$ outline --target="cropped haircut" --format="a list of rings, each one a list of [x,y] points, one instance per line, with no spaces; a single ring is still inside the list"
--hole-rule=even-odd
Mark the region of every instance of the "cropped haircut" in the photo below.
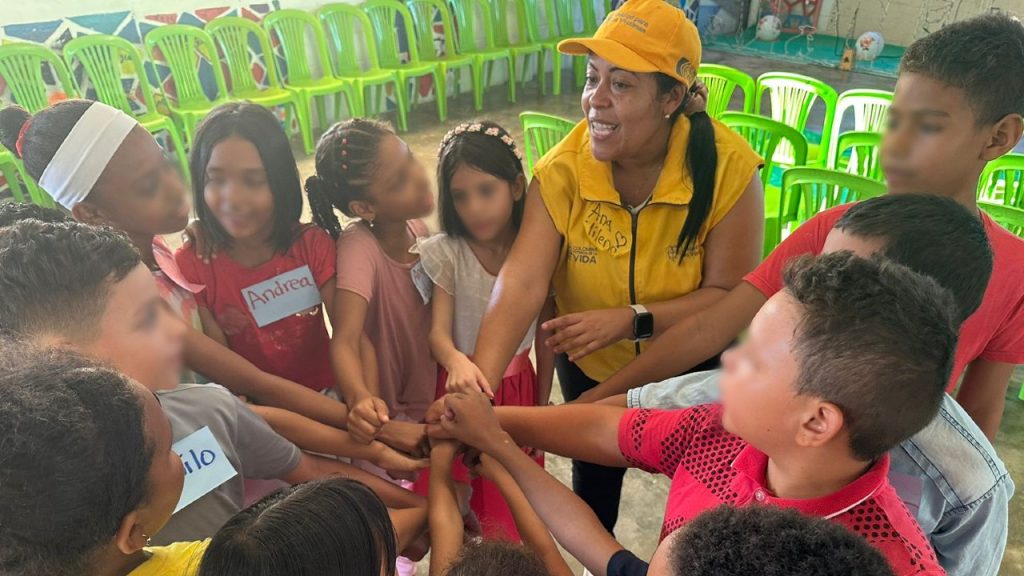
[[[479,541],[465,546],[459,555],[449,568],[447,576],[548,576],[548,572],[532,550],[524,546],[498,540],[496,541]]]

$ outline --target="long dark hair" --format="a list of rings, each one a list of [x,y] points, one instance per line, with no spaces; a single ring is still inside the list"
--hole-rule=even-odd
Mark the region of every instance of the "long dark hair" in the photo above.
[[[340,235],[343,227],[333,209],[338,209],[347,216],[354,217],[349,207],[352,201],[368,200],[368,193],[376,169],[379,147],[384,138],[396,134],[389,124],[373,119],[353,118],[333,125],[321,138],[316,149],[316,174],[306,179],[305,189],[315,223],[337,239]]]
[[[232,239],[210,210],[205,201],[206,170],[213,151],[218,143],[231,137],[240,137],[250,142],[258,151],[266,173],[273,200],[274,223],[269,242],[279,251],[286,251],[294,242],[302,209],[302,197],[299,171],[286,134],[277,118],[267,108],[247,102],[227,103],[214,109],[201,123],[193,140],[190,158],[190,171],[192,176],[193,202],[207,249],[211,252],[231,245]]]
[[[688,168],[691,175],[694,191],[688,208],[688,212],[679,234],[676,246],[679,262],[683,260],[688,252],[695,244],[713,204],[717,164],[717,151],[713,124],[706,111],[699,111],[689,116],[690,128],[684,169]],[[666,94],[679,85],[679,81],[663,73],[656,73],[659,94]],[[675,111],[671,114],[670,121],[674,124],[683,113],[694,93],[691,88]]]
[[[451,237],[467,236],[468,231],[458,215],[454,203],[450,187],[452,178],[459,167],[464,165],[488,174],[515,186],[520,177],[524,177],[522,162],[515,152],[514,143],[510,144],[502,139],[506,138],[512,143],[511,135],[498,124],[490,121],[480,121],[481,130],[472,132],[466,131],[446,137],[439,152],[437,175],[439,198],[439,217],[442,230]],[[525,204],[525,193],[513,205],[512,222],[517,232],[522,221]],[[497,135],[488,134],[484,131],[496,131]]]
[[[239,513],[225,524],[212,539],[202,561],[198,576],[331,576],[395,575],[396,538],[387,510],[379,498],[365,485],[350,479],[332,478],[282,489]]]

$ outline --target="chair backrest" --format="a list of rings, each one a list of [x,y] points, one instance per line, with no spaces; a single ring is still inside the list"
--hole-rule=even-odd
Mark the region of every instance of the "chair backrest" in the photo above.
[[[204,90],[199,73],[199,63],[204,54],[211,59],[213,72],[216,84],[218,98],[226,95],[227,89],[213,40],[202,29],[186,25],[168,25],[153,29],[143,38],[151,61],[157,61],[161,55],[170,72],[170,78],[174,87],[174,99],[180,104],[207,103],[211,101]]]
[[[205,28],[217,44],[227,66],[230,89],[235,92],[253,91],[264,87],[279,87],[275,61],[267,34],[256,22],[240,17],[220,17],[209,22]],[[267,75],[261,82],[254,76],[252,64],[254,56],[262,61]]]
[[[524,134],[524,142],[526,169],[527,174],[532,174],[532,168],[539,159],[558,143],[575,127],[576,123],[568,119],[543,113],[526,111],[519,115]]]
[[[985,202],[978,202],[979,208],[988,214],[991,218],[1017,236],[1024,238],[1024,208],[995,203]]]
[[[44,68],[49,68],[56,77],[54,79],[67,96],[71,98],[79,96],[64,61],[56,54],[44,46],[30,43],[13,43],[0,46],[0,77],[6,81],[14,101],[32,114],[50,105],[47,85],[54,84],[44,77]]]
[[[1024,209],[1024,154],[1009,154],[988,163],[979,180],[978,199],[990,203],[997,203]]]
[[[765,160],[765,165],[761,172],[762,184],[767,185],[770,179],[774,168],[778,166],[776,151],[783,142],[787,143],[792,151],[793,163],[788,166],[802,166],[806,164],[808,145],[805,137],[797,130],[780,122],[756,115],[739,112],[724,112],[720,118],[721,122],[745,138],[753,150]]]
[[[879,181],[884,183],[884,175],[882,169],[880,152],[881,148],[882,134],[876,132],[853,131],[840,134],[829,160],[828,168],[843,171]]]
[[[754,112],[761,113],[764,94],[768,92],[771,118],[784,123],[802,132],[806,132],[808,117],[813,104],[819,98],[823,101],[825,108],[824,119],[821,134],[821,155],[824,159],[827,152],[828,138],[831,133],[838,95],[832,87],[817,79],[797,74],[778,72],[768,72],[757,78]],[[780,151],[785,156],[788,151],[784,148]]]
[[[368,70],[379,70],[379,63],[376,50],[376,41],[373,36],[373,28],[366,14],[355,5],[344,3],[334,3],[323,6],[318,12],[319,17],[325,28],[334,58],[335,72],[340,77],[358,77],[366,71],[360,60],[360,54],[364,55],[368,65]],[[358,34],[362,34],[362,43],[359,42]]]
[[[782,180],[782,192],[780,200],[779,226],[780,236],[776,241],[781,241],[781,230],[788,225],[795,227],[819,212],[837,206],[883,195],[887,191],[884,183],[852,174],[823,168],[795,167],[785,171]]]
[[[525,8],[527,31],[529,39],[534,42],[549,42],[561,38],[557,20],[558,16],[554,0],[519,0]],[[546,28],[542,30],[541,22],[546,23]]]
[[[585,30],[583,27],[576,27],[575,8],[581,5],[580,0],[554,0],[558,29],[561,36],[579,36],[584,34]],[[553,22],[549,20],[549,28]],[[584,3],[588,0],[583,0]]]
[[[496,47],[507,47],[516,44],[522,45],[530,43],[531,35],[528,28],[526,3],[521,0],[494,0],[493,7],[490,11],[493,20],[492,25],[494,42]],[[510,30],[514,30],[515,41],[510,35]]]
[[[836,146],[842,130],[842,121],[847,111],[852,110],[854,114],[854,124],[853,131],[864,132],[882,132],[885,128],[889,108],[893,99],[893,93],[888,91],[867,89],[856,89],[846,91],[838,95],[834,117],[829,138],[829,157],[827,161],[831,163],[836,154]]]
[[[130,64],[139,84],[139,92],[147,113],[155,112],[156,108],[152,93],[146,76],[141,57],[136,47],[122,37],[111,35],[96,34],[80,36],[68,42],[63,49],[63,54],[70,70],[74,68],[75,61],[81,64],[85,78],[95,91],[97,100],[119,109],[128,114],[135,114],[123,84],[123,64],[126,60]],[[79,92],[84,94],[83,86],[79,85]]]
[[[480,49],[490,49],[496,46],[494,33],[495,17],[492,13],[491,2],[484,0],[447,0],[455,17],[455,26],[458,38],[457,49],[461,52],[470,52]],[[479,43],[481,37],[484,44]]]
[[[316,65],[320,66],[321,77],[333,77],[327,52],[326,43],[320,23],[314,16],[307,12],[295,9],[271,11],[263,20],[263,25],[269,35],[276,36],[285,65],[286,83],[295,83],[319,78],[314,73]],[[312,52],[307,42],[307,33],[312,33],[314,44]],[[311,54],[320,61],[318,62],[311,61]]]
[[[719,118],[727,109],[736,88],[740,89],[743,93],[743,107],[741,111],[749,114],[754,112],[755,89],[756,85],[754,79],[746,73],[731,67],[713,64],[702,64],[698,71],[698,77],[706,86],[708,90],[707,113],[713,118]]]
[[[458,53],[461,39],[457,36],[456,27],[453,22],[452,14],[443,0],[410,0],[405,3],[408,11],[412,16],[413,30],[419,57],[424,60],[434,60],[444,55],[452,56]],[[442,35],[441,50],[438,49],[435,39],[437,32],[436,26],[439,22],[441,26],[440,34]]]
[[[414,29],[416,25],[408,8],[396,0],[369,0],[362,4],[362,9],[369,19],[373,28],[374,36],[377,45],[380,64],[385,67],[397,67],[403,62],[401,45],[399,41],[397,24],[401,19],[406,39],[406,48],[409,62],[419,62],[419,52],[416,44],[417,40]]]

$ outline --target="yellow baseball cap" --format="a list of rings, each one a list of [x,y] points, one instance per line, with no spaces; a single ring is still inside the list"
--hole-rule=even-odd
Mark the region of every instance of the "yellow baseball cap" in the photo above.
[[[593,53],[619,67],[634,72],[661,72],[676,79],[688,87],[693,84],[700,63],[702,47],[696,26],[686,16],[682,10],[669,4],[664,0],[628,0],[618,9],[609,14],[592,38],[565,39],[558,44],[558,51],[570,55],[585,55]]]

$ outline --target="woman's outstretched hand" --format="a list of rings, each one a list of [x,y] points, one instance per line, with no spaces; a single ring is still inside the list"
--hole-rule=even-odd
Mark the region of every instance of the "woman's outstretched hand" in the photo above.
[[[617,342],[631,337],[633,332],[633,319],[636,313],[628,307],[587,311],[564,315],[544,323],[541,329],[555,333],[544,342],[556,353],[567,353],[572,363],[592,353]]]

